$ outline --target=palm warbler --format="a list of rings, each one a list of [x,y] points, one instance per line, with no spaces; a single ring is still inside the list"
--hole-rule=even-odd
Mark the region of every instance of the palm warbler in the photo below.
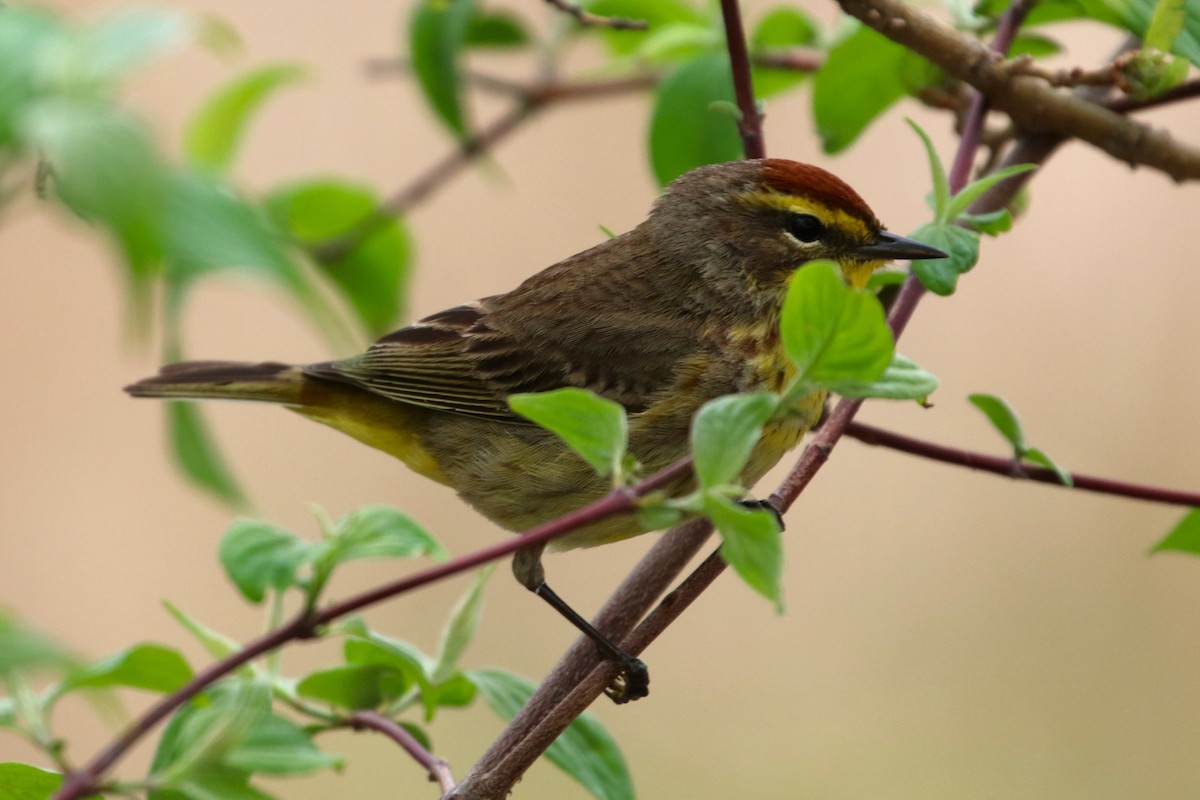
[[[445,310],[381,338],[360,356],[298,367],[279,363],[188,362],[164,367],[158,375],[126,387],[135,396],[170,398],[225,398],[278,403],[399,458],[416,472],[454,488],[464,500],[502,527],[520,532],[600,497],[609,485],[553,435],[511,412],[507,396],[575,385],[620,403],[629,413],[629,451],[650,474],[686,455],[690,420],[704,402],[727,393],[783,389],[793,370],[778,336],[781,306],[790,277],[810,259],[838,261],[848,282],[859,287],[888,259],[944,258],[937,249],[886,232],[862,198],[839,178],[817,167],[777,158],[726,163],[695,169],[670,184],[645,221],[633,230],[542,270],[512,291]],[[826,395],[814,391],[795,416],[769,424],[740,478],[750,487],[818,420]],[[598,545],[644,532],[634,517],[601,522],[554,542],[556,549]],[[545,584],[540,548],[518,552],[513,571],[520,582],[562,610],[567,607]],[[601,638],[601,647],[625,668],[625,688],[632,697],[645,694],[645,667]],[[574,614],[573,621],[595,636],[586,622]]]

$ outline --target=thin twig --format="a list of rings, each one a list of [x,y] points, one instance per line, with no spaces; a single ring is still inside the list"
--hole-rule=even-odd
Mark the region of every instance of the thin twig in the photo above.
[[[744,157],[750,159],[765,158],[765,150],[761,115],[754,97],[750,62],[741,15],[739,0],[720,0],[736,103],[740,113],[737,127],[743,143]]]
[[[999,457],[925,441],[855,421],[848,428],[845,434],[868,445],[884,447],[928,459],[1001,475],[1015,479],[1046,483],[1068,488],[1173,505],[1200,507],[1200,492],[1191,492],[1128,482],[1071,472],[1073,487],[1065,487],[1054,470],[1027,464],[1010,457]]]
[[[374,711],[360,711],[352,714],[346,720],[354,730],[369,729],[381,733],[394,741],[429,772],[430,780],[438,783],[441,790],[441,795],[447,795],[456,785],[448,762],[434,755],[424,748],[418,740],[398,723]]]
[[[1141,100],[1130,97],[1121,97],[1113,99],[1106,104],[1109,109],[1117,113],[1130,113],[1162,106],[1173,103],[1200,97],[1200,79],[1193,79],[1152,98]]]
[[[550,5],[572,17],[582,25],[593,27],[605,27],[616,30],[646,30],[649,26],[645,21],[641,21],[618,17],[607,17],[594,14],[587,11],[580,6],[567,0],[546,0]]]
[[[753,56],[752,61],[755,66],[766,68],[809,73],[818,71],[823,64],[824,55],[821,51],[809,49],[787,50],[770,51]]]

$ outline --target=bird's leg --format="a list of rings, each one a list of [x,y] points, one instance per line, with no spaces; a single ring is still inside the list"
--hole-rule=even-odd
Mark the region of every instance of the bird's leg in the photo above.
[[[537,546],[516,551],[513,561],[513,572],[519,582],[546,602],[594,643],[604,656],[618,665],[622,673],[605,690],[605,694],[616,703],[621,704],[647,696],[649,679],[647,666],[641,660],[626,653],[616,644],[593,626],[547,585],[540,559],[543,547]]]

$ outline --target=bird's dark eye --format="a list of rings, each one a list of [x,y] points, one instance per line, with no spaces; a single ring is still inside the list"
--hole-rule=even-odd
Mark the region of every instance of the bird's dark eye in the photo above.
[[[810,243],[817,241],[825,233],[825,225],[816,217],[809,214],[798,214],[794,213],[787,216],[786,228],[789,233],[801,242]]]

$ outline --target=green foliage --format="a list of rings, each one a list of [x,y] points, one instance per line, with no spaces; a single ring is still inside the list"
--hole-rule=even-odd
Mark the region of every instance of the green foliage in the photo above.
[[[816,126],[826,152],[837,153],[848,147],[869,124],[899,99],[937,82],[940,78],[939,73],[920,58],[870,28],[858,25],[854,31],[831,48],[814,80],[813,109]]]
[[[1020,420],[1014,409],[1004,400],[997,396],[979,393],[970,395],[968,399],[987,416],[992,425],[1009,443],[1013,447],[1014,458],[1038,465],[1054,471],[1062,484],[1069,487],[1073,485],[1073,480],[1069,472],[1056,463],[1040,449],[1031,447],[1026,442],[1024,430]]]
[[[283,528],[258,520],[236,520],[221,540],[220,558],[228,576],[245,598],[254,603],[262,602],[268,590],[282,591],[291,587],[303,588],[309,605],[313,604],[336,567],[350,561],[369,558],[410,558],[430,556],[443,561],[448,557],[443,547],[418,524],[402,512],[382,506],[364,506],[352,512],[323,530],[324,536],[320,541],[310,542]],[[301,566],[309,567],[307,576],[299,574]]]
[[[763,426],[776,410],[779,403],[779,397],[764,391],[751,394],[731,395],[715,399],[704,404],[694,417],[691,434],[692,451],[697,477],[702,487],[716,487],[733,481],[741,471],[762,434]]]
[[[625,762],[615,741],[592,715],[584,713],[573,721],[546,751],[546,757],[599,800],[634,800],[632,781]],[[511,720],[533,693],[534,686],[526,680],[507,672],[489,669],[472,671],[469,675],[490,707],[504,720]]]
[[[1173,551],[1187,553],[1193,555],[1200,555],[1200,509],[1194,508],[1186,513],[1168,535],[1156,544],[1151,550],[1151,554],[1164,551]]]
[[[300,246],[314,250],[323,244],[349,241],[348,247],[334,247],[336,254],[318,259],[317,266],[351,305],[366,331],[375,337],[391,328],[405,308],[405,293],[413,257],[413,248],[408,230],[399,219],[381,214],[379,198],[371,188],[333,179],[313,179],[277,189],[266,198],[266,206],[279,228],[289,233]]]
[[[62,781],[61,773],[48,771],[26,764],[14,762],[0,763],[0,796],[8,800],[46,800],[58,789]]]
[[[190,121],[185,135],[184,150],[188,159],[193,165],[220,173],[228,171],[234,159],[237,148],[244,136],[252,115],[264,101],[279,89],[302,80],[306,74],[303,68],[294,64],[279,64],[258,68],[238,78],[213,95],[199,108]]]
[[[0,680],[17,671],[63,670],[74,662],[64,648],[48,636],[29,627],[7,612],[0,608]]]
[[[738,159],[741,155],[742,147],[735,120],[728,115],[714,110],[714,103],[732,104],[735,100],[727,56],[719,53],[709,53],[684,61],[669,72],[657,86],[649,136],[650,159],[655,178],[663,185],[695,167]]]
[[[624,409],[619,404],[582,389],[569,387],[542,393],[515,394],[509,397],[509,405],[514,411],[556,434],[600,475],[613,475],[616,480],[622,479],[627,439],[627,421]]]
[[[166,405],[165,412],[170,449],[181,472],[199,487],[211,493],[228,505],[234,508],[246,508],[248,500],[217,447],[207,424],[197,407],[190,403],[173,402]]]
[[[152,643],[144,643],[127,648],[113,655],[87,665],[69,674],[54,692],[56,697],[71,691],[84,688],[98,688],[127,687],[162,693],[168,693],[174,691],[191,679],[194,673],[185,658],[176,649]]]
[[[934,190],[930,203],[935,220],[922,226],[912,235],[917,239],[939,248],[948,254],[948,258],[917,261],[912,266],[913,272],[927,289],[941,296],[951,295],[956,290],[958,278],[974,267],[979,257],[981,232],[996,235],[1011,228],[1011,216],[1005,211],[984,215],[968,215],[969,206],[999,182],[1036,168],[1032,165],[1016,165],[996,171],[968,184],[952,195],[943,164],[927,134],[910,119],[910,125],[920,138],[927,153]]]
[[[465,36],[465,45],[474,48],[515,48],[525,46],[531,42],[531,36],[519,18],[505,11],[490,11],[478,10],[470,19]]]
[[[475,7],[474,0],[422,0],[415,10],[409,25],[409,42],[413,71],[427,101],[441,122],[460,140],[468,139],[469,133],[463,102],[460,57],[466,43]]]

